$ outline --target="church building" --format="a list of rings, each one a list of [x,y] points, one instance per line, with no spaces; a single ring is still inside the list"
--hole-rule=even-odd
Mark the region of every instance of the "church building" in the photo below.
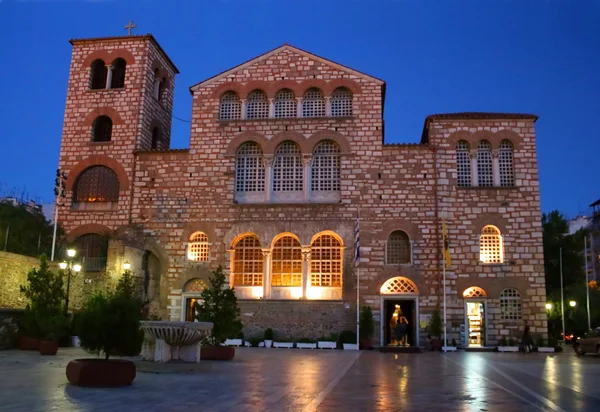
[[[85,270],[78,277],[82,297],[115,283],[127,262],[142,286],[152,317],[165,320],[193,320],[193,306],[212,271],[221,265],[237,295],[246,337],[261,337],[267,327],[286,338],[316,338],[356,327],[357,274],[360,270],[360,305],[370,305],[375,319],[375,340],[383,346],[392,342],[391,319],[397,305],[408,322],[407,345],[423,345],[431,313],[443,297],[443,225],[447,227],[451,261],[445,272],[449,338],[464,346],[493,346],[502,338],[519,337],[526,321],[534,335],[547,337],[541,219],[534,114],[462,112],[426,116],[422,134],[411,144],[387,144],[384,125],[385,81],[286,44],[191,86],[192,108],[189,149],[170,149],[170,138],[175,79],[179,71],[152,34],[70,40],[73,47],[59,166],[67,174],[66,196],[58,211],[59,221]],[[360,215],[360,260],[355,266],[355,232]]]

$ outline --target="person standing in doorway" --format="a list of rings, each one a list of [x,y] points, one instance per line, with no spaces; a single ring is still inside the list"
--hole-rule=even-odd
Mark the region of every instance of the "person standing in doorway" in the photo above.
[[[406,346],[406,335],[407,331],[408,323],[407,319],[403,316],[402,316],[396,326],[396,338],[398,342],[398,346],[403,345],[401,346]]]

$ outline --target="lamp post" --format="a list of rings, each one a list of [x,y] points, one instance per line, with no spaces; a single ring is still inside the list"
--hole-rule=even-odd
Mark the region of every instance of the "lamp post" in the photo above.
[[[571,307],[575,307],[576,306],[576,302],[572,300],[569,302],[569,304]]]
[[[57,231],[58,211],[58,207],[61,206],[66,196],[65,188],[65,184],[67,179],[67,174],[59,169],[57,169],[56,174],[55,185],[54,194],[55,192],[54,215],[54,220],[53,237],[51,253],[51,261],[54,261],[56,241]]]
[[[125,261],[123,265],[123,269],[124,269],[127,274],[131,268],[131,264],[127,261]]]
[[[75,249],[67,249],[67,259],[59,264],[60,270],[67,270],[67,288],[65,302],[65,307],[64,312],[66,317],[68,314],[69,298],[70,288],[70,284],[72,272],[79,273],[82,268],[80,264],[73,262],[76,255]]]

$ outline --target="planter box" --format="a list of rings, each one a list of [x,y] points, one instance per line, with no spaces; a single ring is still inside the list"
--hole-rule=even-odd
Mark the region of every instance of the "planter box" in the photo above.
[[[259,342],[258,347],[265,347],[265,343],[266,342],[263,341]]]
[[[131,385],[136,376],[136,368],[133,362],[126,360],[82,359],[77,359],[68,363],[66,370],[66,374],[69,382],[74,385],[90,387],[118,387]]]
[[[543,353],[553,353],[555,352],[555,348],[553,347],[538,347],[538,352]]]
[[[21,337],[19,342],[19,346],[21,350],[38,350],[39,348],[40,343],[40,339],[27,337]]]
[[[455,346],[446,346],[442,348],[442,351],[449,352],[455,352],[457,351],[457,347]]]
[[[244,346],[247,347],[252,347],[252,345],[249,341],[245,341]]]
[[[215,360],[219,361],[230,360],[234,358],[235,354],[235,349],[232,347],[220,347],[202,346],[200,352],[201,360]]]
[[[337,348],[337,344],[336,342],[328,341],[318,341],[318,348],[323,349],[335,349]]]
[[[39,353],[42,355],[56,355],[58,348],[58,342],[56,341],[41,341],[39,347]]]
[[[299,349],[316,349],[317,347],[317,343],[296,343],[296,347]]]
[[[346,350],[358,350],[358,345],[356,344],[343,343],[343,349]]]
[[[235,346],[237,347],[242,346],[243,342],[242,339],[226,339],[226,341],[222,344],[225,346]]]
[[[497,346],[498,352],[517,352],[519,351],[519,347],[517,346]]]
[[[273,346],[276,348],[292,348],[294,347],[294,343],[292,342],[273,342]]]
[[[271,340],[264,340],[264,346],[267,348],[271,348],[273,343],[273,341]]]

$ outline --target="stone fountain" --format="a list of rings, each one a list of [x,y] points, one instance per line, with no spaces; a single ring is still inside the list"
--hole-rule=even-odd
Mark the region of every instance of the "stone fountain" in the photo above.
[[[182,362],[200,362],[201,340],[208,336],[214,325],[209,322],[181,322],[159,321],[141,321],[141,327],[145,334],[145,339],[142,354],[143,359],[155,362],[184,361]],[[154,346],[152,341],[154,338]]]

